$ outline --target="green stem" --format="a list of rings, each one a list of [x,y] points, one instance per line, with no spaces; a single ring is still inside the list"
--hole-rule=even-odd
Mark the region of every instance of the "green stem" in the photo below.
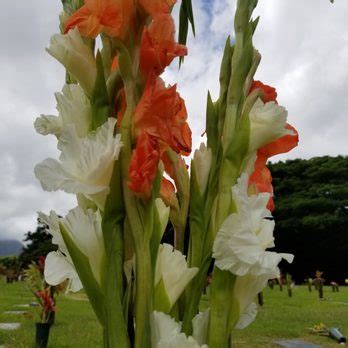
[[[129,348],[130,344],[127,330],[127,326],[124,317],[122,302],[123,286],[122,276],[123,254],[123,248],[122,231],[119,224],[114,230],[111,236],[107,238],[108,245],[106,245],[107,253],[107,277],[105,286],[106,316],[106,325],[104,335],[104,347],[111,348]]]
[[[143,245],[143,248],[136,250],[136,288],[135,311],[135,326],[136,330],[135,335],[135,348],[144,348],[151,347],[151,339],[150,316],[152,305],[152,283],[153,285],[151,270],[151,262],[150,245]]]
[[[230,338],[230,323],[232,303],[232,294],[233,288],[236,278],[236,276],[227,271],[222,271],[215,267],[213,275],[213,281],[211,287],[211,311],[208,335],[209,348],[229,348]]]

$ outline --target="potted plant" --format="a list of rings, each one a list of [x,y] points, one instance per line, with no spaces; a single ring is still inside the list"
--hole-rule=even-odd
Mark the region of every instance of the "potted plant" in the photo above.
[[[50,328],[54,322],[56,309],[55,304],[56,302],[55,295],[59,293],[60,287],[51,286],[45,282],[43,273],[45,257],[40,257],[37,263],[33,262],[25,272],[27,284],[30,290],[34,295],[39,305],[39,310],[40,322],[36,322],[36,348],[43,348],[47,347]]]

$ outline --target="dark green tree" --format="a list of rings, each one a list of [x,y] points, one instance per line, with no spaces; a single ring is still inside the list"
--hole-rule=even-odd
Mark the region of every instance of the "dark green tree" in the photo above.
[[[341,156],[335,157],[324,156],[306,160],[298,159],[268,165],[272,173],[276,207],[274,214],[276,225],[275,233],[277,250],[295,253],[295,259],[292,265],[281,264],[284,273],[288,272],[292,274],[297,281],[302,281],[306,278],[313,277],[316,270],[324,271],[323,277],[328,281],[336,281],[343,282],[348,276],[348,187],[347,183],[348,175],[348,157]]]
[[[19,259],[22,267],[26,268],[32,261],[37,262],[40,256],[45,256],[51,251],[57,250],[57,246],[53,245],[51,241],[52,237],[48,232],[48,226],[42,222],[38,218],[38,225],[34,233],[30,231],[26,233],[24,241],[25,242],[25,246],[22,253],[20,254]]]

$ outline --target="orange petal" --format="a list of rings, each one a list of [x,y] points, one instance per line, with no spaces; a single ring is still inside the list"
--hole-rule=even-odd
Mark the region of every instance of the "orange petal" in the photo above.
[[[268,160],[267,159],[271,157],[279,154],[288,152],[298,145],[299,140],[299,136],[297,131],[294,127],[287,123],[286,128],[287,129],[293,131],[293,135],[286,135],[266,145],[258,150],[258,157],[259,155],[266,158],[266,162]]]
[[[128,187],[139,196],[145,199],[150,199],[151,197],[153,181],[156,175],[160,158],[159,149],[157,141],[144,131],[138,138],[135,150],[133,152],[129,169],[129,178]]]
[[[174,22],[171,16],[167,14],[162,14],[155,17],[149,27],[144,29],[142,37],[140,53],[140,68],[143,74],[146,75],[153,71],[156,75],[160,75],[164,70],[172,61],[175,57],[187,55],[187,48],[183,45],[176,43],[174,38],[175,30]]]
[[[143,94],[136,108],[134,116],[134,129],[136,135],[145,130],[150,135],[157,138],[163,152],[168,146],[176,152],[187,156],[191,151],[191,132],[187,122],[187,111],[183,100],[176,91],[176,86],[166,88],[162,80],[156,76],[152,75],[148,80]]]
[[[253,81],[249,93],[258,88],[262,90],[264,94],[263,95],[261,99],[262,99],[264,103],[270,102],[271,101],[275,101],[276,103],[277,93],[275,88],[268,85],[263,84],[261,81]]]
[[[134,8],[133,1],[123,0],[85,0],[85,5],[76,11],[67,21],[65,25],[65,33],[76,26],[82,36],[94,38],[102,32],[104,32],[110,36],[113,37],[123,38],[127,31],[128,31],[134,16]]]
[[[149,15],[153,17],[154,17],[158,14],[165,13],[169,13],[171,9],[171,8],[176,2],[176,0],[139,0],[138,3],[141,8]]]
[[[176,209],[180,208],[179,207],[178,200],[176,196],[175,189],[174,185],[168,180],[166,178],[162,178],[160,190],[160,196],[163,200],[167,206],[170,206]]]

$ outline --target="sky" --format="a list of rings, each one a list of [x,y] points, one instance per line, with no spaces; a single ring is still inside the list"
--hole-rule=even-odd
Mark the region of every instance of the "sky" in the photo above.
[[[45,52],[50,36],[58,31],[58,16],[61,6],[59,0],[29,0],[23,1],[1,0],[0,23],[1,40],[0,51],[0,178],[1,182],[0,201],[0,238],[13,238],[21,240],[28,230],[35,230],[37,211],[49,212],[52,208],[62,215],[75,206],[74,196],[59,192],[49,193],[42,190],[33,173],[34,165],[48,157],[58,158],[55,137],[36,135],[33,125],[35,118],[41,114],[56,114],[54,92],[61,90],[64,82],[64,69]],[[275,157],[272,161],[327,155],[348,155],[347,131],[348,127],[348,28],[346,22],[348,15],[348,0],[337,0],[334,5],[328,0],[260,0],[254,16],[260,15],[260,23],[254,38],[254,45],[263,56],[256,78],[277,88],[279,103],[288,109],[288,121],[300,132],[300,145],[290,153]],[[215,99],[218,94],[218,76],[223,47],[226,39],[233,31],[234,0],[193,0],[196,28],[196,39],[191,34],[188,40],[189,54],[179,72],[177,62],[163,76],[166,82],[172,84],[177,83],[179,91],[186,101],[195,149],[201,141],[200,135],[205,129],[205,106],[208,89]],[[172,14],[177,17],[177,10]]]

